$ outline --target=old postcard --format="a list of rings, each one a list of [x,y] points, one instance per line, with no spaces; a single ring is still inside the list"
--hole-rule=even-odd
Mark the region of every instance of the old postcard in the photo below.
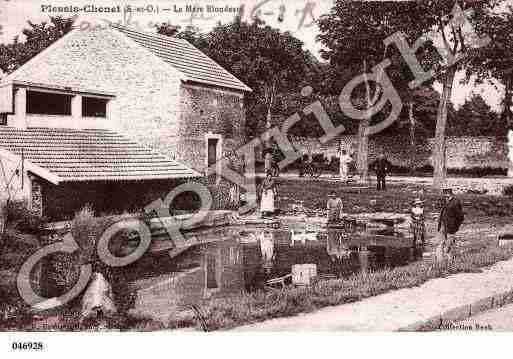
[[[332,0],[124,0],[0,0],[0,330],[4,332],[174,333],[193,332],[428,332],[513,331],[513,2],[509,0],[462,0],[362,1]],[[9,352],[44,351],[44,342],[11,339]]]

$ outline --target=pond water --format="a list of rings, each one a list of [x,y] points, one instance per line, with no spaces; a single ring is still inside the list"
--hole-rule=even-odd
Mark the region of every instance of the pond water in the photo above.
[[[266,229],[230,228],[211,232],[204,236],[212,236],[212,241],[191,248],[174,258],[170,258],[168,252],[150,253],[127,269],[128,277],[138,291],[136,308],[139,312],[160,318],[179,308],[184,308],[212,297],[228,297],[234,294],[265,289],[266,281],[291,274],[295,265],[304,264],[314,265],[318,278],[342,278],[358,272],[405,265],[421,257],[421,248],[414,249],[412,240],[400,233],[389,230],[372,230],[348,232],[344,230],[323,230],[312,232],[301,231],[297,233],[287,229],[270,230]],[[292,280],[289,276],[284,283],[290,284]]]

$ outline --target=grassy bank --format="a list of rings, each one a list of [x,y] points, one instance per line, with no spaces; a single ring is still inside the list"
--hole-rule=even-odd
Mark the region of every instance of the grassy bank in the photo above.
[[[261,291],[208,300],[198,307],[199,313],[185,312],[167,324],[144,318],[120,317],[108,321],[101,326],[97,322],[79,323],[78,309],[69,307],[36,318],[27,313],[4,322],[0,329],[7,330],[39,331],[43,330],[72,331],[97,329],[140,331],[185,328],[195,328],[199,330],[223,330],[276,318],[292,316],[315,311],[324,307],[350,303],[398,289],[420,286],[428,280],[460,273],[476,273],[500,261],[511,259],[513,255],[513,246],[498,247],[490,244],[476,243],[459,249],[453,263],[448,267],[441,269],[432,269],[430,261],[415,262],[402,267],[371,272],[355,274],[345,279],[340,279],[319,281],[310,287],[287,287],[283,289]]]
[[[261,291],[249,294],[243,294],[227,298],[210,300],[200,307],[201,315],[208,330],[228,329],[233,327],[255,323],[274,318],[294,316],[300,313],[307,313],[324,307],[350,303],[398,289],[416,287],[431,279],[443,277],[459,273],[479,272],[484,268],[496,263],[513,257],[513,246],[500,247],[490,246],[475,246],[463,249],[455,258],[451,265],[443,269],[432,269],[429,261],[418,262],[402,267],[371,272],[355,274],[346,279],[321,281],[310,287],[302,287],[298,288],[290,287],[280,290]],[[191,326],[201,329],[196,316],[191,316],[187,319],[182,319],[168,323],[170,328],[177,328]]]
[[[409,210],[414,199],[418,197],[425,199],[425,213],[438,213],[440,209],[440,195],[433,191],[432,187],[419,184],[390,184],[387,191],[376,191],[373,184],[368,188],[359,191],[355,188],[356,184],[352,185],[346,185],[336,181],[316,180],[306,182],[290,179],[278,179],[278,206],[281,212],[285,214],[292,212],[293,205],[303,205],[309,215],[321,215],[325,210],[329,192],[335,190],[344,202],[344,211],[350,213],[373,212],[405,212]],[[513,201],[507,196],[495,196],[466,193],[457,196],[462,202],[466,216],[466,222],[469,223],[471,219],[481,217],[498,217],[513,216]]]
[[[107,328],[124,328],[128,330],[155,330],[168,328],[205,327],[211,330],[226,329],[274,318],[291,316],[314,311],[327,306],[349,303],[398,289],[418,286],[431,279],[464,272],[476,272],[499,261],[513,258],[513,247],[497,247],[491,238],[500,230],[512,230],[513,203],[510,198],[471,194],[460,195],[467,216],[461,230],[457,255],[452,266],[441,270],[431,270],[428,262],[416,262],[403,267],[353,275],[348,278],[318,282],[310,288],[297,288],[289,287],[282,290],[263,291],[207,300],[198,307],[204,322],[198,320],[199,314],[190,312],[181,313],[180,317],[165,323],[157,322],[143,318],[121,317],[107,324]],[[278,190],[278,206],[283,214],[292,214],[293,205],[302,204],[308,214],[322,215],[326,205],[327,195],[331,190],[336,190],[343,199],[345,211],[350,213],[373,212],[403,212],[409,209],[414,198],[421,196],[426,200],[426,213],[438,213],[438,194],[418,184],[392,184],[387,192],[378,192],[372,187],[360,192],[336,182],[314,180],[309,182],[280,179]],[[79,306],[71,306],[35,317],[24,308],[17,308],[20,300],[14,291],[0,297],[17,299],[9,309],[18,310],[0,325],[0,329],[37,330],[86,330],[90,327],[98,328],[97,323],[86,323],[79,325]],[[4,269],[12,269],[13,274],[29,251],[21,251],[19,246],[13,246],[3,254],[9,259]],[[75,237],[88,239],[89,230],[83,234],[74,233]],[[114,279],[114,283],[125,281]],[[3,307],[0,302],[0,316]]]

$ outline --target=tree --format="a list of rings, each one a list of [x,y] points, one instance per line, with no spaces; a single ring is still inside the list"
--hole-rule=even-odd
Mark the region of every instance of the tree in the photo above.
[[[186,26],[182,31],[182,27],[173,25],[169,23],[162,23],[160,24],[156,24],[155,26],[157,33],[165,36],[174,37],[186,40],[199,49],[203,51],[207,51],[208,43],[206,37],[198,28],[191,25]]]
[[[477,31],[480,33],[487,34],[491,40],[489,46],[474,49],[471,59],[467,67],[466,76],[468,82],[475,74],[477,83],[487,82],[496,87],[496,80],[503,84],[505,89],[502,104],[502,113],[498,119],[496,136],[505,137],[508,127],[513,125],[513,114],[511,109],[513,106],[513,38],[511,35],[511,28],[513,28],[513,5],[507,5],[506,10],[496,14],[493,19],[486,22],[481,22]]]
[[[210,33],[203,35],[191,27],[182,32],[178,28],[170,25],[158,28],[159,33],[185,38],[231,73],[253,89],[253,93],[247,94],[245,100],[247,119],[246,124],[247,136],[254,137],[261,133],[266,127],[270,126],[276,117],[274,112],[280,100],[284,100],[284,95],[299,91],[302,85],[308,83],[308,67],[312,66],[312,55],[302,49],[303,43],[288,32],[284,32],[266,25],[263,21],[256,19],[251,23],[245,22],[238,17],[228,24],[218,24]]]
[[[471,98],[466,100],[464,104],[456,111],[453,121],[449,121],[448,133],[452,135],[463,136],[495,136],[497,132],[498,118],[499,117],[486,102],[480,94],[473,94]]]
[[[434,69],[437,79],[443,86],[441,99],[438,110],[433,153],[434,161],[434,179],[433,183],[435,188],[440,188],[445,184],[446,172],[446,140],[445,142],[448,109],[452,95],[454,79],[458,70],[465,69],[473,54],[474,49],[486,46],[486,38],[480,36],[475,30],[485,23],[493,20],[492,10],[499,4],[501,0],[465,1],[431,0],[427,1],[417,1],[417,10],[424,15],[417,19],[426,32],[430,31],[430,36],[438,40],[442,44],[438,51],[441,56],[435,58],[439,60]]]
[[[418,27],[414,19],[409,19],[411,15],[415,16],[415,3],[409,2],[358,2],[337,0],[330,13],[320,18],[319,23],[320,33],[319,38],[325,47],[321,52],[321,57],[330,62],[329,76],[332,80],[326,87],[331,94],[335,95],[343,89],[347,82],[358,75],[370,73],[372,68],[388,58],[392,61],[394,70],[386,69],[387,74],[394,80],[394,86],[398,81],[402,83],[401,88],[407,88],[408,75],[398,53],[393,53],[392,49],[384,44],[383,40],[399,30],[410,38],[415,38],[421,35],[422,28]],[[358,130],[358,151],[357,166],[361,177],[365,182],[367,178],[368,164],[368,141],[367,128],[371,123],[383,117],[378,114],[359,121]],[[378,101],[381,94],[381,88],[367,79],[364,85],[355,91],[355,104],[364,109],[371,109]]]
[[[25,41],[21,42],[18,36],[14,38],[12,43],[7,45],[3,44],[0,45],[0,68],[8,73],[12,72],[24,64],[43,50],[72,30],[75,18],[50,17],[50,22],[43,22],[39,24],[28,22],[29,27],[24,29],[22,32],[25,37]]]
[[[397,47],[402,47],[402,52],[411,55],[408,65],[416,81],[413,85],[417,87],[434,78],[442,83],[443,90],[437,113],[434,153],[435,162],[434,185],[438,188],[444,184],[446,172],[445,159],[445,135],[447,116],[455,75],[458,70],[464,68],[474,48],[483,46],[483,41],[472,29],[493,19],[491,11],[501,0],[466,1],[452,0],[420,0],[409,2],[353,2],[337,0],[330,14],[320,19],[319,24],[322,33],[319,37],[328,50],[322,54],[334,66],[338,68],[338,73],[343,74],[345,67],[353,77],[357,73],[362,56],[373,65],[380,61],[379,51],[385,46],[379,46],[379,42],[398,31],[402,32],[409,43],[419,45],[418,40],[424,41],[421,46],[405,46],[393,40]],[[433,73],[427,73],[424,68],[432,69]],[[382,58],[386,58],[386,49]],[[360,125],[365,126],[365,120]],[[438,44],[442,45],[435,49]]]

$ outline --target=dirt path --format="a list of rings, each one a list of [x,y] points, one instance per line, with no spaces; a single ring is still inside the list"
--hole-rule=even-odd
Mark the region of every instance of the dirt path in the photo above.
[[[287,318],[274,319],[253,325],[236,328],[237,331],[297,331],[299,327],[301,331],[392,331],[408,329],[416,329],[428,323],[438,325],[440,319],[447,320],[455,320],[467,318],[472,313],[485,310],[511,300],[511,293],[513,293],[513,259],[498,263],[480,273],[467,273],[454,275],[446,278],[433,279],[419,287],[399,290],[362,300],[354,303],[324,308],[315,312]]]

